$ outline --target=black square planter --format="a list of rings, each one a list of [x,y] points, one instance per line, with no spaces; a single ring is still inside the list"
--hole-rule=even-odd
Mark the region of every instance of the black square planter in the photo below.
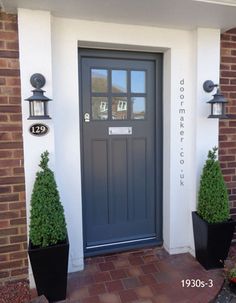
[[[38,295],[44,295],[50,302],[63,300],[66,298],[67,284],[68,261],[69,249],[69,243],[67,237],[66,241],[56,245],[50,246],[43,248],[38,248],[33,246],[31,242],[29,242],[28,252],[32,268],[37,290]]]
[[[232,220],[220,223],[208,223],[199,216],[196,212],[192,212],[193,225],[194,237],[195,246],[196,258],[199,262],[205,269],[222,268],[224,265],[224,261],[227,257],[234,231],[236,222]]]

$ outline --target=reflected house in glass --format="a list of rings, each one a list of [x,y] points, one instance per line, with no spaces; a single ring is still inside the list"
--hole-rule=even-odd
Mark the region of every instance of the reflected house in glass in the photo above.
[[[127,97],[113,97],[112,100],[112,119],[115,120],[123,120],[127,119]]]
[[[106,97],[92,97],[92,116],[93,120],[107,120],[108,118],[108,98]]]
[[[108,98],[106,95],[108,91],[108,71],[104,69],[92,69],[91,72],[92,92],[92,116],[93,120],[107,120],[108,118]]]
[[[146,80],[145,71],[136,71],[114,70],[109,71],[105,69],[100,69],[96,68],[91,70],[92,94],[92,118],[95,120],[108,120],[109,106],[111,106],[112,120],[125,120],[129,119],[129,111],[130,113],[130,118],[138,120],[145,119],[145,108],[146,100],[145,96],[146,88]],[[111,91],[109,94],[109,83],[111,83]],[[128,84],[128,72],[130,80]],[[127,91],[129,86],[129,92]]]
[[[145,110],[146,98],[144,97],[133,97],[131,98],[132,106],[132,119],[140,120],[141,119],[145,119],[145,114],[146,108]]]

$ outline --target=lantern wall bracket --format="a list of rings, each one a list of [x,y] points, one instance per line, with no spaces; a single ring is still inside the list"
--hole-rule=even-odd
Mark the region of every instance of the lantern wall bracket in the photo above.
[[[215,83],[211,80],[206,80],[203,84],[203,88],[205,92],[211,92],[215,89],[213,88],[220,86],[217,84],[213,84]]]
[[[32,75],[30,79],[30,82],[33,87],[37,89],[40,89],[45,85],[46,81],[45,77],[41,74],[40,73],[36,73]]]

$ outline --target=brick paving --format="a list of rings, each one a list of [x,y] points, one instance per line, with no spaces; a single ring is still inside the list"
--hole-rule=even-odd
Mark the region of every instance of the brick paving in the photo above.
[[[151,248],[147,249],[126,252],[117,254],[88,258],[85,261],[85,270],[80,272],[69,274],[68,281],[68,285],[67,300],[62,301],[66,303],[167,303],[207,303],[215,298],[221,287],[224,280],[223,270],[221,269],[206,271],[189,253],[174,255],[170,255],[162,248]],[[206,282],[211,278],[213,282],[213,287],[182,287],[182,280],[186,279],[199,279]]]

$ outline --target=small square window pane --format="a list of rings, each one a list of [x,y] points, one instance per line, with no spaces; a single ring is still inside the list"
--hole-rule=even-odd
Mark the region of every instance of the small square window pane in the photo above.
[[[92,92],[99,93],[104,93],[108,91],[108,70],[104,69],[93,69],[91,70],[92,84]]]
[[[113,97],[112,100],[112,119],[115,120],[122,120],[127,119],[127,114],[128,106],[127,97]]]
[[[126,93],[127,91],[127,71],[123,70],[112,70],[112,92],[115,93]]]
[[[146,105],[146,98],[142,97],[133,97],[131,98],[132,106],[131,118],[134,119],[138,120],[145,119]]]
[[[92,119],[95,120],[107,120],[108,118],[108,98],[106,97],[92,97]]]
[[[131,71],[131,92],[134,93],[145,93],[146,91],[146,72],[144,71]]]

